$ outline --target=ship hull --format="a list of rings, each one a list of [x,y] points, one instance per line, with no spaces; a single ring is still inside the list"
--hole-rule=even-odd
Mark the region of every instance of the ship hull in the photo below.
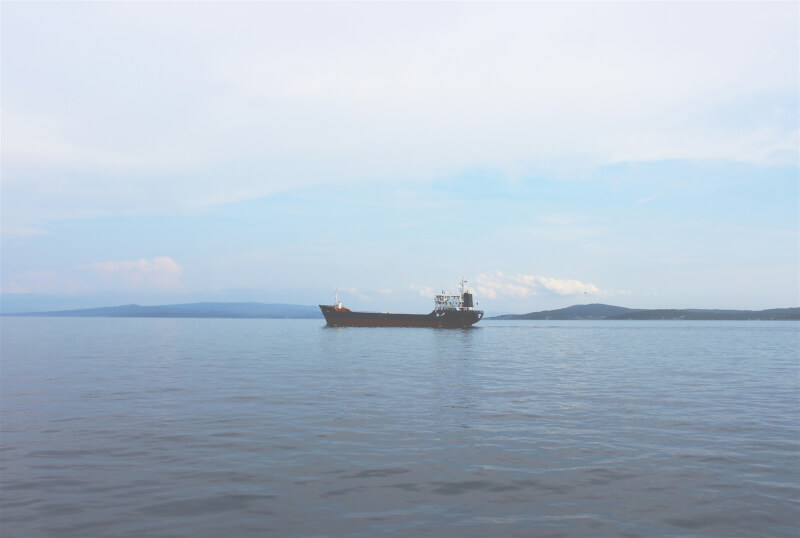
[[[453,328],[468,327],[478,322],[483,316],[483,311],[469,310],[451,311],[443,312],[438,315],[435,311],[428,314],[403,314],[387,313],[355,312],[344,309],[339,309],[331,305],[319,305],[328,325],[333,326],[391,327],[432,327]]]

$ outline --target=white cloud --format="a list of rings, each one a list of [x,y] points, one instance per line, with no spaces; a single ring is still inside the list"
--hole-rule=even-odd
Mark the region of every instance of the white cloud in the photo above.
[[[409,287],[412,291],[416,291],[420,296],[425,297],[433,297],[435,294],[433,288],[426,286],[418,286],[410,283]]]
[[[341,292],[348,293],[362,301],[370,301],[370,296],[353,287],[341,287],[337,289]]]
[[[174,260],[166,255],[149,259],[143,259],[128,261],[115,261],[86,264],[58,270],[32,270],[10,275],[2,274],[2,294],[28,294],[58,296],[68,296],[126,292],[135,297],[162,293],[169,294],[184,292],[185,287],[182,281],[183,268]]]
[[[119,261],[103,262],[77,266],[76,269],[92,274],[94,284],[103,289],[125,290],[162,291],[178,291],[183,289],[182,277],[183,271],[182,267],[170,257],[162,256],[150,260],[142,259],[131,261]]]
[[[31,293],[30,290],[22,286],[18,282],[14,281],[9,283],[8,286],[2,289],[2,293],[7,294],[26,294]]]
[[[33,227],[20,226],[12,227],[4,226],[0,232],[4,238],[25,238],[53,234],[49,230]]]
[[[4,196],[12,198],[20,218],[191,211],[209,205],[258,197],[299,186],[381,180],[424,181],[476,168],[499,170],[511,175],[554,162],[600,163],[649,159],[729,159],[763,163],[797,161],[796,101],[798,69],[796,6],[792,3],[322,3],[145,3],[102,4],[15,3],[4,8],[3,125]],[[730,126],[728,117],[750,118]]]
[[[54,271],[44,270],[31,270],[21,273],[8,276],[3,275],[3,285],[2,292],[12,294],[43,294],[66,295],[86,292],[92,290],[86,282],[72,274],[62,274]]]
[[[547,293],[564,296],[585,294],[598,296],[609,294],[593,284],[571,279],[560,279],[527,274],[507,275],[499,271],[492,274],[480,274],[475,282],[477,290],[481,295],[491,299],[501,296],[522,298]]]

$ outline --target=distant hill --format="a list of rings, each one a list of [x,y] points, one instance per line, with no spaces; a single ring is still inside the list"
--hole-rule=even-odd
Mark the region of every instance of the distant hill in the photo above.
[[[781,309],[771,309],[759,311],[743,310],[701,310],[697,309],[685,310],[666,309],[644,310],[618,315],[607,318],[613,320],[638,320],[680,319],[691,320],[800,320],[800,308],[783,308]]]
[[[246,303],[197,303],[151,306],[142,306],[134,304],[118,306],[56,311],[12,314],[2,314],[6,316],[46,317],[150,317],[173,318],[254,318],[277,319],[317,319],[323,317],[320,310],[317,306],[282,304],[270,304],[254,302]]]
[[[658,309],[652,310],[634,309],[602,304],[591,304],[587,305],[577,305],[561,309],[529,313],[518,315],[505,315],[488,318],[495,320],[637,320],[674,320],[678,319],[693,320],[800,320],[800,307],[772,309],[759,311],[743,310],[685,309]]]
[[[509,320],[545,320],[549,319],[556,320],[607,319],[612,316],[623,315],[637,311],[637,310],[616,306],[601,304],[590,304],[586,305],[576,305],[565,308],[517,315],[513,314],[493,317],[486,319]]]

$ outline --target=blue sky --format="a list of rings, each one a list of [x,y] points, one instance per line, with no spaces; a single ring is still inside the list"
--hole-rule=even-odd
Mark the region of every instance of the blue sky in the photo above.
[[[327,302],[337,285],[351,308],[427,311],[433,291],[452,287],[466,275],[486,311],[527,312],[595,301],[634,307],[763,308],[800,305],[800,190],[798,144],[800,14],[796,3],[117,3],[9,3],[2,7],[2,306],[5,311],[131,303],[147,304],[209,300],[251,300],[308,304]]]

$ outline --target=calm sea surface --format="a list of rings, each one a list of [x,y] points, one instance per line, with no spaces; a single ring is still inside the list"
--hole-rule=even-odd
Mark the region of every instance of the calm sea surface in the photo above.
[[[0,533],[3,537],[172,536],[215,537],[272,536],[797,536],[800,530],[800,322],[485,322],[468,330],[327,328],[322,320],[250,320],[2,318],[0,384],[2,487]]]

